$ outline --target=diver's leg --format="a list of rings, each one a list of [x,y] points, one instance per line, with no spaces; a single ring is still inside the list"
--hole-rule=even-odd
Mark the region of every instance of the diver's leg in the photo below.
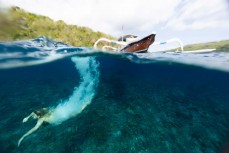
[[[22,141],[25,137],[29,135],[35,131],[42,125],[43,121],[42,119],[39,119],[37,122],[36,126],[34,127],[21,137],[19,141],[18,142],[18,147],[19,147]]]

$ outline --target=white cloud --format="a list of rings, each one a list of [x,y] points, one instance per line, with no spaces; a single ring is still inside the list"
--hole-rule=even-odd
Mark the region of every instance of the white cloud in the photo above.
[[[199,30],[207,28],[229,28],[229,13],[228,6],[226,0],[210,0],[212,1],[206,0],[194,0],[190,1],[185,1],[183,5],[179,6],[181,7],[173,14],[172,18],[167,21],[167,26],[166,24],[165,28],[171,28],[177,30]]]
[[[161,0],[159,1],[143,0],[85,0],[24,0],[0,0],[5,4],[12,5],[16,5],[29,11],[32,12],[48,16],[56,20],[63,20],[68,23],[84,26],[87,26],[97,30],[109,33],[115,35],[121,34],[121,27],[124,26],[124,31],[134,31],[139,32],[147,30],[145,29],[150,29],[154,30],[154,26],[162,22],[167,20],[180,0]]]

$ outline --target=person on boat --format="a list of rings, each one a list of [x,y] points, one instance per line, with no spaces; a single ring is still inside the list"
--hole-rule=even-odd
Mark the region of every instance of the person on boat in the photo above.
[[[52,110],[53,109],[43,108],[38,110],[37,110],[33,112],[28,116],[23,119],[23,123],[27,122],[29,118],[37,119],[37,124],[20,138],[18,142],[18,147],[19,147],[22,141],[25,137],[29,135],[35,131],[44,123],[49,124],[50,122],[50,118]]]

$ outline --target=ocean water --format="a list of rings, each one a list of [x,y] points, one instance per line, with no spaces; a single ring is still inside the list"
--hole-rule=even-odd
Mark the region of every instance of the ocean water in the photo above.
[[[145,153],[218,153],[229,141],[229,53],[217,52],[200,54],[166,53],[129,54],[105,53],[88,48],[78,48],[59,42],[55,42],[45,37],[41,37],[33,40],[0,43],[0,153],[61,153],[65,152],[72,153]],[[37,131],[26,137],[18,148],[18,140],[37,123],[32,119],[25,123],[21,121],[33,111],[44,107],[53,109],[49,125],[42,125]]]

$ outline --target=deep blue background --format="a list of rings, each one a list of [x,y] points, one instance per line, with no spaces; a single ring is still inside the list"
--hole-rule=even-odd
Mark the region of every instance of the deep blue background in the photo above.
[[[49,126],[39,129],[37,132],[26,138],[20,148],[17,148],[17,142],[20,137],[35,124],[34,120],[22,125],[22,119],[36,109],[43,107],[56,106],[60,101],[68,98],[71,94],[74,87],[78,85],[80,80],[79,75],[70,59],[65,59],[42,65],[6,70],[0,70],[0,110],[2,114],[0,118],[0,152],[93,152],[188,152],[192,153],[197,152],[218,152],[225,142],[229,141],[229,74],[227,73],[214,70],[209,70],[197,67],[171,63],[138,64],[125,60],[116,58],[112,57],[97,57],[100,64],[100,81],[95,98],[89,106],[79,115],[65,122],[58,126]]]

